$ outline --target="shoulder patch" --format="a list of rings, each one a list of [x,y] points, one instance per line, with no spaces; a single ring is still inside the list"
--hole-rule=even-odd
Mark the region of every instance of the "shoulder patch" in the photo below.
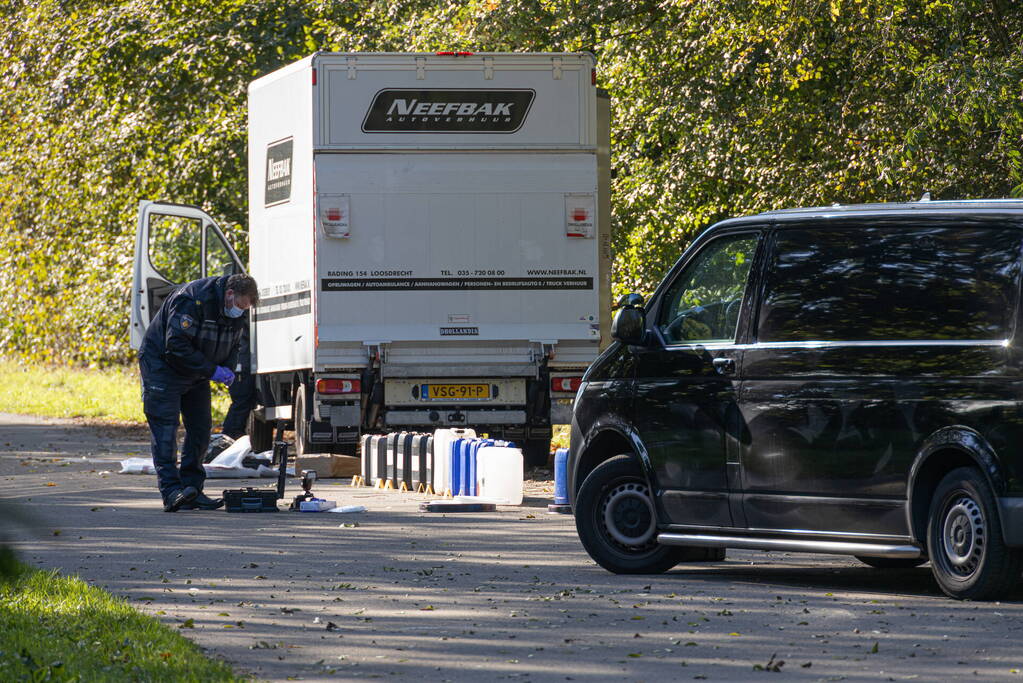
[[[194,325],[194,319],[186,314],[181,315],[181,325],[182,329],[188,329]]]

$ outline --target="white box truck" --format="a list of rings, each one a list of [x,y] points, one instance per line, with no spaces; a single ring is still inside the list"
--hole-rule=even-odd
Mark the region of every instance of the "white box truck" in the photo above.
[[[254,81],[249,88],[249,271],[261,286],[261,302],[251,315],[251,348],[261,398],[249,425],[255,448],[267,447],[275,420],[294,425],[298,452],[353,452],[364,432],[467,427],[521,444],[531,464],[547,460],[552,424],[569,423],[572,400],[582,373],[608,339],[610,300],[609,104],[597,87],[591,54],[486,53],[318,53]],[[137,347],[149,319],[173,286],[196,277],[222,274],[243,268],[213,219],[195,207],[148,201],[140,203],[132,309],[132,341]]]

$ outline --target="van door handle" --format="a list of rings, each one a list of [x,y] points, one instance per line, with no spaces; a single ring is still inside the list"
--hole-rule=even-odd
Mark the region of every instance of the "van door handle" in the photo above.
[[[718,373],[723,375],[728,374],[734,374],[736,367],[735,360],[731,358],[714,358],[712,361],[712,365]]]

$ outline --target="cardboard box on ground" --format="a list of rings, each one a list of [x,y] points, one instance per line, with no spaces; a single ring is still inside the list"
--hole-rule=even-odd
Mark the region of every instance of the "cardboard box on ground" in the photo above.
[[[315,470],[319,479],[332,478],[345,478],[360,474],[361,464],[360,458],[346,455],[322,454],[301,455],[296,458],[295,469],[296,475],[300,476],[303,471],[310,470]]]

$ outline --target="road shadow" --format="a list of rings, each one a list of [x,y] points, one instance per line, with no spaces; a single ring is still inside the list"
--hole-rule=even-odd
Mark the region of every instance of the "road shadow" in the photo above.
[[[945,598],[933,577],[929,565],[908,569],[877,569],[866,566],[852,566],[820,565],[822,556],[808,556],[806,562],[815,562],[814,566],[767,566],[768,557],[764,557],[764,563],[748,564],[715,563],[706,565],[688,564],[680,565],[664,576],[711,584],[738,582],[780,588],[811,589],[834,592],[866,592],[892,596]],[[1001,603],[1023,603],[1023,577],[1020,586]]]
[[[94,424],[62,421],[53,423],[39,422],[12,424],[0,424],[0,458],[23,458],[27,456],[67,456],[87,453],[106,452],[121,454],[144,449],[148,455],[149,436],[147,427],[138,425]]]

